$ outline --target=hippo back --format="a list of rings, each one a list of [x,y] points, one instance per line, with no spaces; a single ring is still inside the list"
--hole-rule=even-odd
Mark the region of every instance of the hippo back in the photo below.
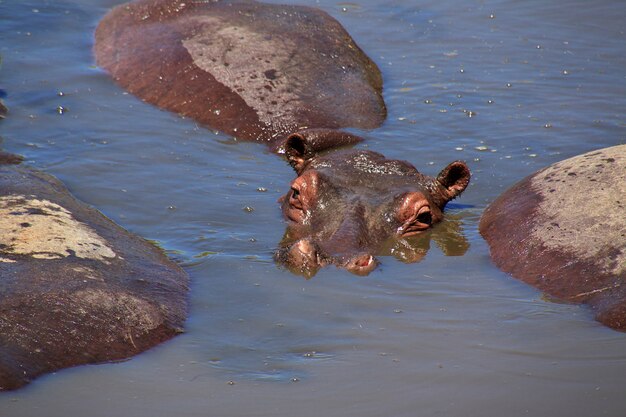
[[[97,27],[95,49],[97,64],[111,73],[117,83],[143,100],[242,139],[270,141],[302,128],[333,128],[352,127],[369,129],[379,126],[387,115],[381,95],[382,81],[379,69],[361,50],[338,22],[322,11],[307,7],[263,4],[253,1],[222,1],[199,2],[180,0],[143,0],[115,7]]]
[[[492,258],[498,267],[550,295],[569,302],[588,303],[596,312],[597,320],[615,329],[626,330],[626,199],[626,145],[620,145],[583,154],[554,164],[529,176],[506,191],[485,210],[480,223],[480,231],[489,244]]]

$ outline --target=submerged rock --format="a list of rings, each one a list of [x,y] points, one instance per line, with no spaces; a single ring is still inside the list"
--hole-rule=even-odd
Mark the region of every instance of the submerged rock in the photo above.
[[[111,73],[117,83],[146,102],[191,118],[241,139],[272,140],[305,128],[375,128],[385,120],[386,111],[382,97],[382,79],[379,69],[361,50],[338,22],[322,11],[311,7],[265,4],[249,0],[225,0],[196,2],[184,0],[142,0],[118,6],[106,15],[97,28],[95,47],[97,64]]]
[[[481,219],[480,231],[489,244],[493,260],[500,268],[517,278],[538,288],[551,296],[575,303],[588,303],[596,312],[596,319],[609,327],[626,331],[626,144],[591,152],[556,163],[526,178],[508,190],[489,206]]]
[[[166,258],[158,248],[120,228],[96,210],[76,200],[59,181],[48,175],[22,166],[0,164],[0,390],[14,389],[24,385],[40,374],[75,365],[125,359],[143,351],[181,332],[186,315],[187,276],[176,264]]]

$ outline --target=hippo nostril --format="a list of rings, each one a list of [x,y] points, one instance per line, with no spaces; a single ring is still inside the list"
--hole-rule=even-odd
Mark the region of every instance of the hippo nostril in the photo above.
[[[369,266],[373,261],[373,260],[372,256],[368,255],[355,260],[355,262],[354,260],[356,266],[363,267]]]
[[[376,267],[377,263],[376,259],[372,255],[368,254],[362,254],[351,258],[346,264],[345,266],[349,271],[358,275],[367,275]]]
[[[303,275],[308,278],[312,277],[322,265],[319,258],[317,246],[310,240],[305,238],[294,243],[280,255],[279,259],[293,272]]]
[[[292,245],[289,251],[290,258],[294,263],[299,264],[317,264],[317,248],[310,240],[306,239],[301,239]]]

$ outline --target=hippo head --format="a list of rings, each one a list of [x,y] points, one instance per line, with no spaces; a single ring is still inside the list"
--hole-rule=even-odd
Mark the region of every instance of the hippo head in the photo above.
[[[290,268],[311,277],[321,266],[333,264],[357,274],[368,274],[377,266],[375,257],[388,243],[424,233],[443,218],[443,210],[447,202],[460,195],[470,182],[470,171],[463,161],[455,161],[444,168],[436,178],[421,174],[408,162],[386,159],[383,155],[371,151],[347,149],[323,152],[334,145],[359,142],[360,138],[340,132],[315,130],[294,133],[285,140],[282,150],[297,174],[288,193],[279,200],[289,225],[276,258]]]

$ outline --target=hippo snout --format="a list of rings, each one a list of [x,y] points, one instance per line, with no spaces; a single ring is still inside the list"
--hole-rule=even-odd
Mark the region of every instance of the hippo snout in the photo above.
[[[378,261],[372,255],[367,253],[357,255],[353,256],[347,260],[347,261],[343,266],[344,268],[357,275],[366,275],[370,273],[378,265]]]
[[[329,265],[335,265],[345,269],[357,275],[367,275],[379,264],[374,256],[369,253],[362,252],[348,255],[344,254],[338,255],[332,255],[320,249],[320,246],[308,238],[303,238],[283,249],[277,254],[277,258],[284,264],[293,270],[294,269],[308,277],[313,277],[319,268]]]

